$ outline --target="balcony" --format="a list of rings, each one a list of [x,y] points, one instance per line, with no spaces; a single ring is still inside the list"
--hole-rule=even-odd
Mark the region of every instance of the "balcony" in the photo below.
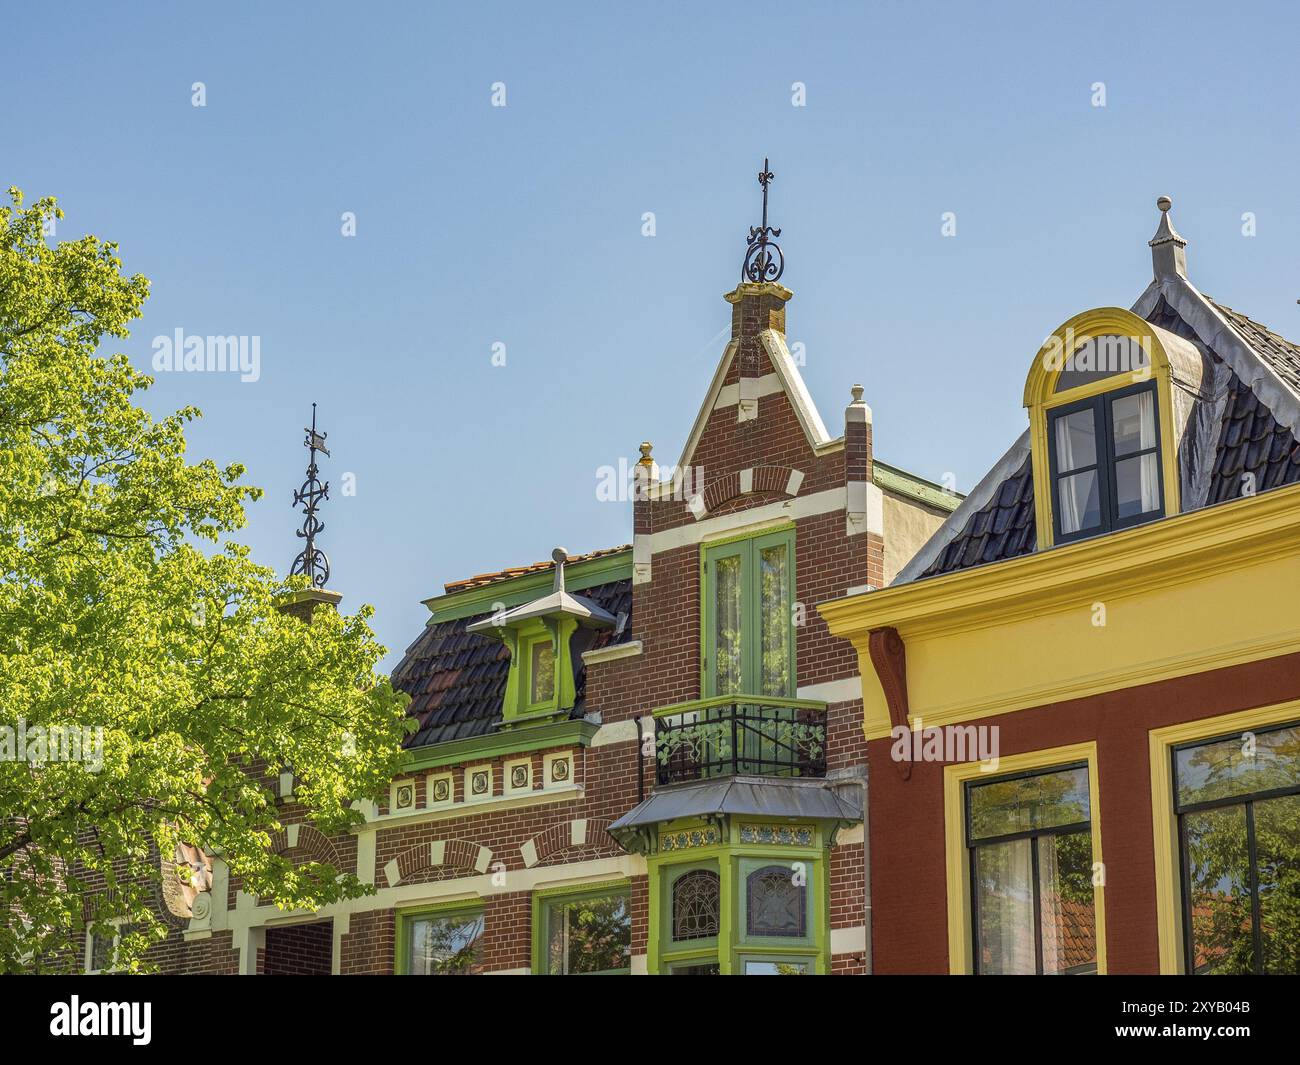
[[[826,770],[825,702],[746,695],[729,695],[677,704],[655,710],[655,735],[656,783],[661,786],[735,775],[824,778]]]

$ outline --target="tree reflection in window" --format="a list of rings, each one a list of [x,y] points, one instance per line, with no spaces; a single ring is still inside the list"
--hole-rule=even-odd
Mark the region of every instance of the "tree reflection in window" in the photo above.
[[[674,881],[672,888],[672,939],[678,941],[717,937],[719,926],[720,890],[720,879],[718,873],[705,869],[697,869],[683,874]]]
[[[788,866],[772,865],[757,870],[747,876],[747,935],[803,938],[806,932],[806,887],[796,884],[793,872]]]
[[[1300,724],[1262,732],[1253,732],[1177,748],[1174,753],[1175,793],[1184,881],[1184,929],[1187,971],[1200,974],[1300,974]]]
[[[484,915],[471,913],[449,916],[414,919],[410,923],[410,975],[472,975],[482,971],[482,944],[484,928]]]

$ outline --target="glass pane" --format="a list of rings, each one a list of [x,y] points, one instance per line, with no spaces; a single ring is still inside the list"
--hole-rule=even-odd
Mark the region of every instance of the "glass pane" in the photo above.
[[[807,975],[809,970],[808,963],[804,961],[788,960],[746,960],[745,965],[745,975]]]
[[[482,940],[485,920],[481,913],[415,920],[410,923],[410,973],[417,975],[463,975],[474,974],[482,970]]]
[[[672,940],[677,941],[710,938],[718,935],[719,921],[720,881],[718,873],[709,870],[694,870],[681,875],[672,885]]]
[[[631,920],[626,894],[614,893],[596,897],[550,903],[547,916],[548,946],[548,971],[553,974],[579,974],[629,970],[631,950]]]
[[[1156,434],[1154,416],[1154,392],[1148,390],[1113,400],[1111,404],[1114,450],[1115,456],[1122,456],[1135,451],[1156,447]]]
[[[1300,785],[1300,724],[1268,732],[1250,733],[1175,752],[1176,798],[1180,806]]]
[[[746,934],[750,936],[773,936],[795,938],[803,938],[806,933],[806,886],[796,883],[794,871],[789,866],[773,865],[755,871],[747,876],[747,907]]]
[[[1157,455],[1153,452],[1133,458],[1118,461],[1115,466],[1118,515],[1120,519],[1159,511],[1162,506],[1159,491]]]
[[[1249,887],[1249,859],[1245,805],[1240,805],[1183,816],[1188,864],[1188,894],[1190,901],[1190,925],[1193,971],[1197,973],[1230,974],[1249,974],[1253,966],[1252,908]]]
[[[1256,802],[1254,812],[1264,971],[1269,974],[1300,975],[1300,794]]]
[[[555,673],[554,668],[554,652],[552,644],[544,639],[533,644],[531,650],[530,677],[530,704],[535,704],[551,700],[554,696]]]
[[[1096,972],[1096,941],[1091,839],[1090,831],[1037,836],[1043,974],[1079,974]]]
[[[1097,464],[1097,453],[1094,409],[1089,408],[1056,418],[1054,422],[1057,471],[1061,473]]]
[[[972,859],[975,863],[975,886],[976,942],[978,953],[978,971],[983,974],[1033,974],[1035,970],[1035,946],[1033,920],[1031,842],[1028,838],[1004,843],[980,846],[973,851]]]
[[[1101,521],[1097,471],[1090,470],[1083,473],[1060,478],[1057,482],[1059,517],[1062,532],[1067,534],[1100,527]]]
[[[714,594],[715,630],[714,694],[728,694],[740,692],[742,687],[742,624],[741,620],[742,602],[742,568],[740,555],[732,555],[716,559]]]
[[[720,968],[717,962],[682,965],[672,967],[670,975],[720,975]]]
[[[974,840],[1085,822],[1090,818],[1087,766],[1081,766],[1031,776],[1000,780],[971,787],[969,793],[970,838]]]
[[[1141,346],[1134,338],[1115,335],[1105,335],[1089,340],[1069,356],[1053,390],[1057,393],[1120,373],[1127,373],[1149,364],[1149,359]]]
[[[759,550],[761,601],[761,633],[762,661],[761,694],[780,697],[791,695],[790,672],[790,608],[788,582],[787,545],[781,544]]]
[[[105,971],[111,968],[114,950],[113,938],[102,935],[92,935],[91,959],[90,968],[94,971]]]

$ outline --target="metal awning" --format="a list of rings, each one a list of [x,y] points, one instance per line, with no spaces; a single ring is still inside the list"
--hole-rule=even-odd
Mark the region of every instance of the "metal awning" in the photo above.
[[[636,850],[631,844],[647,837],[647,830],[656,825],[682,818],[697,817],[712,819],[737,815],[759,817],[810,819],[854,824],[862,820],[862,810],[841,796],[832,780],[736,776],[660,789],[610,825],[608,831],[625,849]]]

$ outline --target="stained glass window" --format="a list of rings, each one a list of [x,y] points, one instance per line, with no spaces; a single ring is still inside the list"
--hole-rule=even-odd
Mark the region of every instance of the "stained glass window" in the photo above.
[[[794,872],[788,865],[770,865],[750,873],[747,879],[747,905],[746,934],[750,936],[771,936],[793,938],[802,938],[806,932],[806,886],[797,882]]]
[[[720,893],[720,879],[718,873],[703,868],[683,873],[672,884],[672,937],[674,941],[712,938],[717,936],[719,927]]]

